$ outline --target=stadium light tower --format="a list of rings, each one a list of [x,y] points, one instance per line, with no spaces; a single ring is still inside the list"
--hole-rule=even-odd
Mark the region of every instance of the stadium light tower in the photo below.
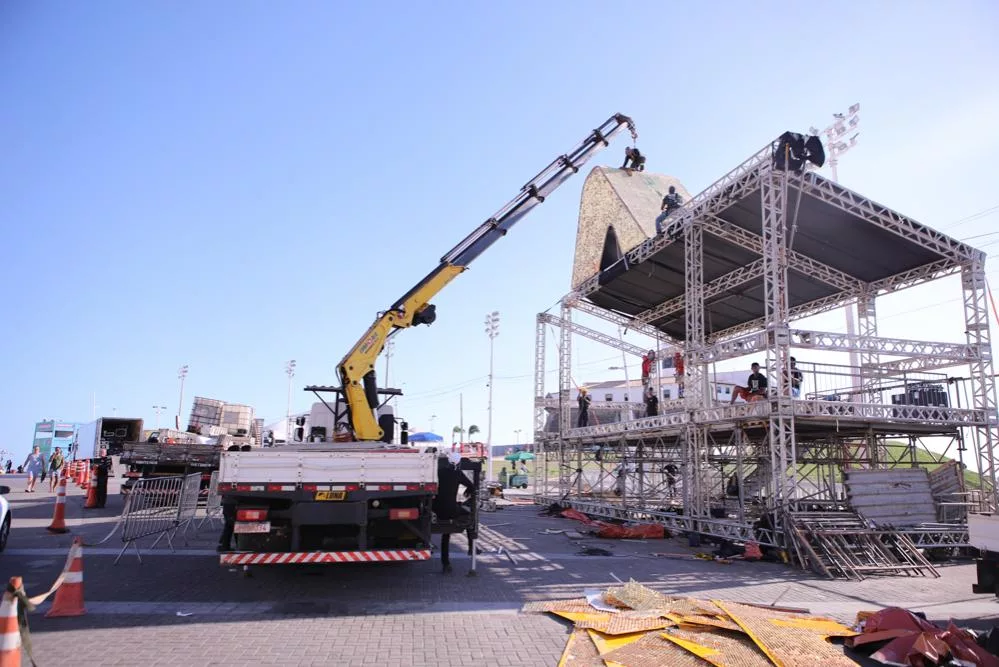
[[[156,415],[156,429],[159,430],[160,426],[160,415],[163,411],[167,409],[166,406],[156,405],[152,406],[154,410]]]
[[[820,133],[825,135],[826,151],[829,158],[828,162],[833,180],[838,182],[838,158],[856,145],[859,134],[859,103],[855,103],[849,107],[846,113],[833,113],[834,122]],[[819,131],[812,126],[809,133],[817,135]]]
[[[288,377],[287,404],[286,417],[286,426],[285,443],[291,443],[291,423],[290,419],[291,413],[291,404],[292,378],[294,377],[296,365],[296,360],[292,359],[286,363],[286,373]]]
[[[833,113],[834,122],[821,132],[825,136],[826,152],[829,157],[828,163],[830,167],[832,180],[838,183],[838,158],[856,145],[859,134],[859,115],[860,103],[855,103],[849,107],[846,113]],[[859,370],[859,354],[855,351],[851,351],[849,355],[854,393],[853,398],[854,403],[862,398],[856,392],[861,385]],[[853,305],[847,305],[845,309],[847,333],[851,336],[856,335],[856,326]],[[812,134],[819,134],[814,127],[809,129]]]
[[[487,444],[486,443],[487,461],[487,480],[491,481],[493,477],[492,444],[492,404],[494,376],[494,357],[493,353],[494,347],[494,340],[499,332],[499,315],[498,311],[493,311],[486,316],[485,321],[485,330],[490,340],[490,349],[488,409]]]
[[[185,379],[188,374],[189,366],[185,364],[178,369],[178,378],[180,381],[180,394],[177,413],[177,426],[179,431],[179,427],[181,416],[181,412],[183,408],[183,400]]]

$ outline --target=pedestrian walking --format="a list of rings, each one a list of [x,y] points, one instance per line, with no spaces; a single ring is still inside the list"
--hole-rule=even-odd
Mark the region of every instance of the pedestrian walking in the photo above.
[[[23,464],[23,469],[28,475],[28,483],[25,491],[29,493],[35,492],[35,486],[37,479],[41,476],[45,469],[45,459],[38,446],[35,446]]]
[[[52,455],[49,460],[48,468],[49,472],[50,492],[55,492],[57,485],[61,477],[65,461],[60,447],[56,447]]]

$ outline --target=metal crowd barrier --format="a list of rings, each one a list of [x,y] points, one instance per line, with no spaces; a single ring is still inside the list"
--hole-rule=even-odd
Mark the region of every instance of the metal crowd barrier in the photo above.
[[[141,564],[141,556],[137,542],[142,538],[154,535],[159,535],[149,548],[153,548],[165,537],[170,548],[174,550],[172,538],[181,527],[187,530],[196,510],[201,473],[187,475],[138,479],[126,499],[126,503],[121,517],[123,546],[114,562],[116,565],[130,545],[134,550]]]
[[[196,527],[196,532],[201,530],[202,526],[207,522],[213,524],[217,520],[221,521],[222,512],[221,501],[221,497],[218,491],[218,482],[219,470],[214,470],[211,474],[205,507],[205,514]]]

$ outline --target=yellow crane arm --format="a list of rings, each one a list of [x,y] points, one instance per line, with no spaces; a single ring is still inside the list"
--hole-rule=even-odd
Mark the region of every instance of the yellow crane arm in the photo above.
[[[474,260],[580,168],[590,157],[609,144],[609,140],[625,127],[630,131],[633,141],[638,137],[633,121],[621,114],[615,114],[592,132],[574,150],[560,156],[524,186],[515,198],[487,220],[443,257],[436,268],[387,310],[380,315],[338,365],[338,374],[343,390],[354,440],[375,441],[384,439],[385,434],[373,412],[378,404],[375,364],[389,336],[397,330],[421,324],[432,324],[436,317],[436,309],[429,302]]]

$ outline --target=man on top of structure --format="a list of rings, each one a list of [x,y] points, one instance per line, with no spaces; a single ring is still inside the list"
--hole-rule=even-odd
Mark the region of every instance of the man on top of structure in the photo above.
[[[789,358],[790,364],[788,369],[789,375],[789,383],[791,387],[791,395],[796,398],[800,397],[801,387],[803,380],[803,374],[796,364],[796,360],[793,356]]]
[[[648,387],[645,394],[646,414],[647,417],[658,416],[658,410],[659,400],[653,387]]]
[[[661,206],[661,213],[656,219],[656,231],[657,235],[662,233],[665,229],[665,221],[670,214],[682,207],[682,196],[676,192],[675,186],[670,185],[667,193],[663,198]]]
[[[767,377],[760,372],[760,365],[754,362],[751,366],[752,372],[747,381],[747,386],[736,386],[733,391],[732,398],[730,403],[734,403],[736,399],[741,397],[748,402],[760,400],[766,397],[767,391]]]
[[[578,398],[579,413],[577,421],[577,425],[579,428],[588,426],[588,410],[591,403],[592,399],[585,388],[580,388]]]
[[[625,159],[621,169],[627,169],[640,171],[644,171],[646,158],[642,155],[637,147],[625,147]]]

